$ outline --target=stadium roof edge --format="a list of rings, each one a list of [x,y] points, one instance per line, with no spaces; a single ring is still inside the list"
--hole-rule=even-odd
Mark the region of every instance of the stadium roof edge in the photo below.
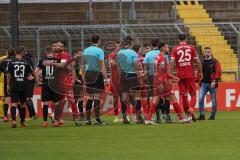
[[[90,1],[88,0],[66,0],[62,1],[58,0],[18,0],[20,4],[21,3],[86,3]],[[135,2],[172,2],[175,0],[135,0]],[[116,2],[119,0],[91,0],[94,2]],[[10,0],[1,0],[0,3],[1,4],[5,4],[10,3]],[[199,0],[202,1],[227,1],[225,0]],[[122,2],[130,2],[133,0],[122,0]],[[239,1],[237,0],[227,0],[230,1]]]

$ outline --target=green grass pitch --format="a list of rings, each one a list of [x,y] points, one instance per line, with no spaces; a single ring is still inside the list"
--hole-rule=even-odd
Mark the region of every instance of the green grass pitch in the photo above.
[[[240,160],[240,112],[219,112],[215,121],[204,121],[188,124],[167,124],[163,123],[158,126],[149,126],[133,124],[128,125],[112,124],[105,126],[88,126],[76,127],[71,123],[67,123],[64,127],[54,128],[50,126],[46,128],[41,128],[41,119],[34,121],[29,121],[27,129],[18,128],[14,129],[10,128],[11,123],[0,123],[0,160],[70,160],[74,159],[81,160]]]

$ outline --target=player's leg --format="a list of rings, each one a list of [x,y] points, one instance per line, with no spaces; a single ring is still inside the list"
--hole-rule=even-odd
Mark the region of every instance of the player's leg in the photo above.
[[[19,101],[18,96],[18,92],[14,90],[11,90],[10,97],[11,95],[11,106],[10,110],[12,121],[12,128],[16,128],[17,124],[16,122],[16,118],[17,106]]]
[[[190,119],[193,119],[191,120],[196,121],[196,118],[194,114],[194,110],[196,103],[197,99],[196,98],[196,83],[194,78],[190,79],[186,79],[186,83],[188,91],[191,97],[189,105],[189,115]]]
[[[134,92],[135,98],[135,105],[137,117],[137,123],[144,123],[144,120],[142,116],[142,103],[141,90],[137,90]]]
[[[103,74],[101,73],[96,72],[96,73],[93,72],[96,76],[97,77],[92,87],[93,87],[93,96],[94,106],[95,120],[95,124],[97,125],[102,124],[106,124],[101,118],[101,103],[100,99],[104,97],[106,97],[104,82]]]
[[[150,104],[150,107],[148,112],[147,119],[145,122],[145,124],[156,124],[152,121],[152,117],[154,113],[155,113],[157,108],[157,104],[158,104],[160,100],[159,96],[156,96],[152,97]]]
[[[55,127],[59,127],[60,123],[61,118],[62,120],[64,106],[66,101],[65,100],[65,95],[58,95],[59,99],[59,100],[54,103],[54,122],[53,126]],[[62,121],[61,124],[63,124]]]
[[[76,105],[78,112],[77,110],[78,114],[78,117],[75,121],[75,125],[77,126],[81,126],[82,125],[82,121],[84,117],[83,110],[83,101],[78,99],[81,99],[75,96],[74,98],[74,102]]]
[[[130,123],[127,117],[127,115],[128,109],[130,113],[130,99],[129,90],[128,83],[127,79],[126,74],[125,72],[121,72],[121,90],[120,101],[121,105],[122,117],[123,118],[122,121],[123,124],[128,124]]]
[[[165,99],[165,101],[164,106],[167,118],[166,121],[167,123],[171,123],[172,122],[170,114],[170,103],[169,99]]]
[[[164,88],[164,87],[160,81],[159,81],[157,77],[155,77],[153,83],[153,87],[152,91],[153,93],[153,97],[151,98],[150,105],[148,112],[147,121],[146,119],[145,124],[156,124],[152,121],[152,117],[155,112],[156,112],[157,106],[159,104],[161,95],[162,95]]]
[[[8,84],[4,83],[4,99],[3,110],[4,114],[3,112],[4,116],[3,122],[4,120],[4,122],[8,122],[8,112],[10,101],[11,99],[9,94],[7,90],[7,85]]]
[[[113,100],[114,114],[115,118],[114,118],[113,122],[116,123],[119,121],[118,116],[118,108],[119,110],[118,105],[119,97],[117,95],[113,94]]]
[[[100,124],[105,123],[101,120],[100,113],[100,96],[102,96],[98,93],[94,93],[94,103],[93,101],[94,105],[94,109],[95,119],[95,124]]]
[[[119,122],[118,114],[119,110],[119,106],[118,108],[119,102],[118,104],[119,100],[119,84],[114,84],[112,81],[110,84],[110,91],[113,97],[113,102],[114,116],[115,116],[113,122],[115,123]]]
[[[182,100],[182,103],[184,111],[188,116],[189,112],[189,104],[188,99],[187,88],[185,84],[185,79],[181,79],[179,83],[178,82],[179,88],[179,93]]]
[[[160,98],[158,105],[157,103],[156,114],[156,123],[160,123],[161,119],[161,113],[164,120],[165,118],[166,120],[166,114],[164,106],[164,98]]]
[[[207,119],[210,120],[215,120],[217,109],[217,100],[216,96],[217,92],[217,88],[210,88],[209,92],[210,92],[212,103],[212,109],[211,116]]]
[[[84,96],[83,89],[83,85],[81,83],[75,82],[73,87],[74,101],[77,106],[77,108],[79,112],[79,118],[77,124],[81,124],[81,120],[82,121],[84,117],[83,108]]]
[[[75,88],[75,83],[74,85],[71,83],[69,83],[68,86],[68,91],[66,97],[70,107],[72,111],[73,120],[74,122],[78,120],[79,120],[79,115],[77,107],[77,103],[75,103],[75,98],[76,96],[74,95],[79,93],[75,93],[74,89],[75,90],[74,86]]]
[[[163,98],[162,101],[163,102],[159,104],[162,104],[160,105],[161,107],[161,111],[163,119],[168,123],[169,123],[173,122],[171,121],[170,112],[170,103],[168,98]]]
[[[86,123],[87,125],[91,125],[91,112],[93,104],[93,97],[95,97],[91,94],[88,94],[88,98],[86,104]]]
[[[173,94],[169,97],[172,104],[175,112],[176,112],[177,115],[179,120],[182,120],[183,118],[182,112],[181,108],[178,103],[176,98]]]
[[[93,104],[94,96],[92,86],[93,85],[87,82],[86,91],[87,100],[86,103],[86,123],[87,125],[91,125],[91,112]]]
[[[12,124],[12,128],[16,128],[16,115],[17,107],[17,103],[12,102],[14,103],[11,104],[10,113],[11,111]]]
[[[8,122],[8,112],[9,106],[11,99],[9,95],[6,97],[4,97],[3,112],[4,110],[4,117],[3,121],[6,122]]]
[[[202,83],[200,90],[199,103],[199,112],[200,112],[198,120],[205,120],[205,115],[204,104],[204,100],[206,95],[208,91],[209,85],[208,87],[206,83]]]
[[[83,104],[83,100],[79,100],[78,98],[75,98],[75,104],[77,104],[77,107],[79,112],[78,119],[75,120],[75,125],[77,126],[81,126],[82,124],[83,119],[84,119]]]
[[[3,109],[4,105],[4,97],[0,97],[0,118],[3,119],[4,119],[4,113]]]
[[[178,102],[177,103],[177,99],[174,94],[171,94],[169,97],[169,99],[171,103],[173,106],[174,110],[176,113],[180,122],[184,123],[188,123],[189,121],[189,120],[184,118],[182,114],[182,110]]]
[[[143,97],[142,102],[142,106],[144,118],[146,119],[146,118],[148,111],[148,101],[146,97]]]
[[[62,95],[61,93],[59,102],[56,108],[56,105],[54,111],[58,112],[58,120],[60,125],[64,125],[63,114],[64,107],[67,101],[66,99],[66,95]]]
[[[18,92],[20,93],[19,96],[20,107],[18,108],[19,112],[20,118],[21,127],[24,128],[26,127],[25,120],[26,116],[26,112],[27,104],[26,106],[27,96],[27,91],[23,90],[24,91]]]
[[[48,116],[48,106],[50,100],[51,102],[51,96],[52,96],[50,88],[46,85],[43,84],[42,86],[41,99],[43,103],[42,113],[43,115],[43,120],[42,125],[43,127],[47,127],[48,125],[48,120],[47,122]]]
[[[29,117],[32,118],[36,119],[38,118],[35,111],[32,99],[34,90],[34,87],[35,81],[28,81],[27,88],[27,98],[26,105],[29,113]]]
[[[48,125],[48,120],[47,122],[48,118],[48,102],[44,101],[43,102],[43,107],[42,111],[43,117],[43,121],[42,125],[43,127],[47,127]]]
[[[77,107],[77,103],[75,103],[75,99],[71,96],[69,96],[67,97],[69,106],[70,107],[72,111],[73,121],[75,121],[79,119],[79,115]]]
[[[78,105],[79,115],[80,113],[80,118],[84,118],[84,112],[83,108],[84,100],[82,99],[80,100],[78,100],[76,101]]]
[[[123,124],[129,124],[130,123],[128,119],[127,118],[127,106],[130,105],[129,100],[129,94],[126,92],[122,92],[120,99],[121,105],[122,114],[123,120]]]
[[[43,111],[42,109],[43,115],[43,120],[42,125],[43,127],[47,127],[48,125],[48,120],[47,122],[48,115],[48,111],[49,105],[52,109],[53,116],[49,116],[51,120],[54,127],[58,127],[59,125],[59,94],[58,94],[50,88],[47,84],[43,84],[42,86],[42,90],[41,97],[43,104]],[[49,102],[54,102],[54,106],[52,103]]]

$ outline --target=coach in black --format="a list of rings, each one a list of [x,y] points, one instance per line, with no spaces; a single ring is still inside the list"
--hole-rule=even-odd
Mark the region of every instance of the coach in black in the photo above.
[[[212,55],[212,51],[210,47],[205,47],[204,50],[204,58],[202,66],[203,76],[203,78],[201,82],[200,96],[199,101],[199,108],[200,114],[198,119],[201,120],[205,120],[204,101],[205,95],[206,97],[207,92],[210,92],[211,97],[212,101],[212,110],[211,115],[208,120],[215,120],[215,118],[217,110],[217,102],[216,95],[218,86],[218,82],[220,78],[221,74],[221,67],[219,61],[215,59]]]
[[[26,91],[27,86],[27,82],[28,80],[32,80],[34,79],[33,74],[33,70],[30,64],[22,58],[25,51],[24,47],[18,47],[16,50],[15,57],[9,64],[8,68],[7,87],[8,92],[10,92],[10,95],[12,103],[11,109],[12,123],[12,128],[16,128],[16,109],[19,103],[19,111],[21,122],[21,126],[22,128],[26,127],[25,123],[26,111],[27,89]]]

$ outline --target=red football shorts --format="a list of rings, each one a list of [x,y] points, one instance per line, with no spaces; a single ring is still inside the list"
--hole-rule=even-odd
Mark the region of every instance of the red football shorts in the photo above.
[[[185,79],[181,79],[179,83],[178,82],[180,95],[184,95],[188,93],[192,96],[196,95],[196,83],[194,78],[183,78]]]
[[[171,82],[166,79],[160,79],[156,77],[154,77],[153,84],[153,96],[157,96],[159,97],[166,98],[170,96],[173,92],[173,86]]]
[[[118,96],[120,91],[120,74],[116,68],[112,68],[111,72],[110,87],[110,91],[114,96]]]

